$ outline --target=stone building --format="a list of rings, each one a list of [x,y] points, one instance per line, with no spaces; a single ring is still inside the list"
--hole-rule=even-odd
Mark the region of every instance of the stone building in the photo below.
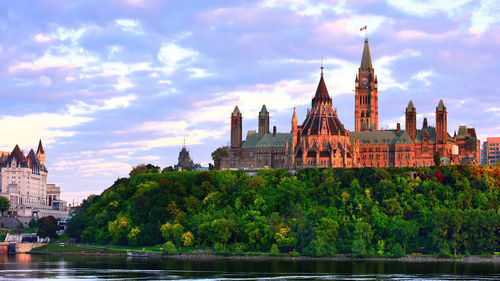
[[[67,217],[67,210],[54,209],[52,205],[48,202],[47,176],[48,172],[45,166],[45,152],[40,140],[36,154],[32,148],[26,157],[17,144],[11,153],[3,152],[0,157],[0,196],[8,198],[11,204],[11,208],[7,211],[7,215],[19,217],[41,217],[51,215],[57,218]]]
[[[238,107],[235,107],[231,115],[231,145],[229,149],[229,155],[221,160],[221,168],[246,169],[275,168],[284,168],[288,167],[288,147],[291,142],[291,133],[278,133],[275,125],[272,134],[269,130],[269,120],[270,116],[265,105],[263,105],[258,116],[258,131],[252,130],[248,130],[245,140],[242,140],[242,115]]]
[[[242,141],[242,115],[237,105],[231,115],[231,145],[228,156],[222,159],[221,168],[246,169],[273,168],[287,168],[291,169],[309,167],[393,167],[426,166],[434,165],[434,156],[436,152],[440,155],[442,164],[479,164],[480,148],[480,141],[477,139],[475,129],[461,126],[453,137],[448,133],[447,110],[442,99],[438,102],[435,113],[435,128],[428,125],[425,117],[421,129],[417,129],[416,108],[410,99],[405,111],[405,131],[398,122],[395,130],[378,130],[378,79],[373,68],[368,40],[365,38],[361,63],[355,78],[355,101],[354,114],[355,131],[351,132],[344,128],[332,104],[323,76],[323,66],[317,89],[304,122],[299,126],[295,109],[293,110],[291,133],[277,133],[274,126],[273,133],[269,133],[269,112],[264,104],[258,116],[258,132],[248,130],[246,139]]]
[[[201,165],[199,164],[195,164],[190,157],[189,152],[184,144],[179,153],[178,160],[178,162],[174,167],[175,170],[181,170],[187,168],[191,170],[196,170],[196,169],[201,167]]]

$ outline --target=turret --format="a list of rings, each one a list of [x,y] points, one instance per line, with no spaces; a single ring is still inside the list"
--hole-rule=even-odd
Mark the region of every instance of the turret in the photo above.
[[[260,140],[264,135],[269,133],[269,113],[265,105],[263,105],[260,112],[259,111],[259,115],[258,134]]]
[[[447,141],[447,113],[446,108],[442,100],[440,100],[438,105],[436,108],[436,143],[439,144],[445,144]]]
[[[416,109],[414,106],[412,101],[410,100],[406,109],[405,114],[405,127],[406,131],[414,143],[416,136],[417,125],[416,122]]]
[[[242,116],[237,105],[235,107],[231,115],[231,147],[236,148],[237,148],[241,147],[242,143]]]
[[[42,165],[45,165],[45,161],[46,159],[44,150],[42,144],[41,140],[40,138],[37,151],[36,155]]]

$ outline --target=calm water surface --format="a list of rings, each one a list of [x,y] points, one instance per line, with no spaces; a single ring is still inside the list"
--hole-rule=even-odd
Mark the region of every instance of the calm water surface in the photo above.
[[[0,255],[0,280],[97,280],[250,280],[500,280],[500,265],[492,263],[478,263],[468,264],[456,262],[422,263],[396,262],[344,261],[295,261],[273,260],[248,261],[236,260],[189,260],[155,259],[108,257],[41,256],[24,254],[14,256]]]

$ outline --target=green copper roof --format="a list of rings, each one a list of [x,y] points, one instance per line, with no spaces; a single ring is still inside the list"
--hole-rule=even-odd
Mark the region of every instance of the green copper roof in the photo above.
[[[255,130],[250,130],[247,132],[247,136],[245,140],[242,144],[242,148],[254,148],[257,143],[259,140],[258,135]]]
[[[285,147],[286,143],[287,138],[290,146],[291,143],[291,137],[292,137],[291,133],[278,133],[274,135],[270,133],[265,134],[259,141],[258,134],[254,131],[248,131],[247,136],[245,140],[242,145],[242,148],[270,147]]]
[[[396,130],[376,130],[378,131],[373,131],[351,132],[350,135],[351,144],[355,139],[359,140],[360,145],[373,145],[396,144],[412,144],[411,138],[406,131],[402,130],[401,129],[399,137],[396,133]]]
[[[409,111],[416,109],[415,108],[411,99],[408,104],[407,109]]]
[[[289,145],[291,144],[291,133],[278,133],[275,135],[271,134],[273,133],[268,133],[261,138],[256,145],[256,147],[285,147],[286,143],[286,139],[288,139]]]
[[[232,113],[232,115],[239,115],[240,113],[240,111],[237,105],[236,105]]]
[[[372,65],[371,56],[369,48],[368,39],[365,39],[364,46],[361,63],[360,67],[361,69],[361,73],[369,73],[372,68]]]
[[[267,115],[269,112],[268,113],[267,109],[265,105],[263,105],[260,112],[259,113],[260,116],[265,115]]]
[[[445,109],[445,107],[442,98],[439,102],[437,109],[440,110],[440,111]]]
[[[416,138],[416,142],[421,142],[422,140],[422,135],[426,132],[428,133],[430,137],[430,141],[434,143],[436,142],[436,131],[434,127],[427,127],[417,131]]]

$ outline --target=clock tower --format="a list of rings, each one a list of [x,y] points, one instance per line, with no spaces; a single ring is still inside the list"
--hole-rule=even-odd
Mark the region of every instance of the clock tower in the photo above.
[[[355,82],[355,132],[373,130],[378,130],[378,82],[373,69],[372,64],[368,41],[365,37],[363,52],[361,62]]]

